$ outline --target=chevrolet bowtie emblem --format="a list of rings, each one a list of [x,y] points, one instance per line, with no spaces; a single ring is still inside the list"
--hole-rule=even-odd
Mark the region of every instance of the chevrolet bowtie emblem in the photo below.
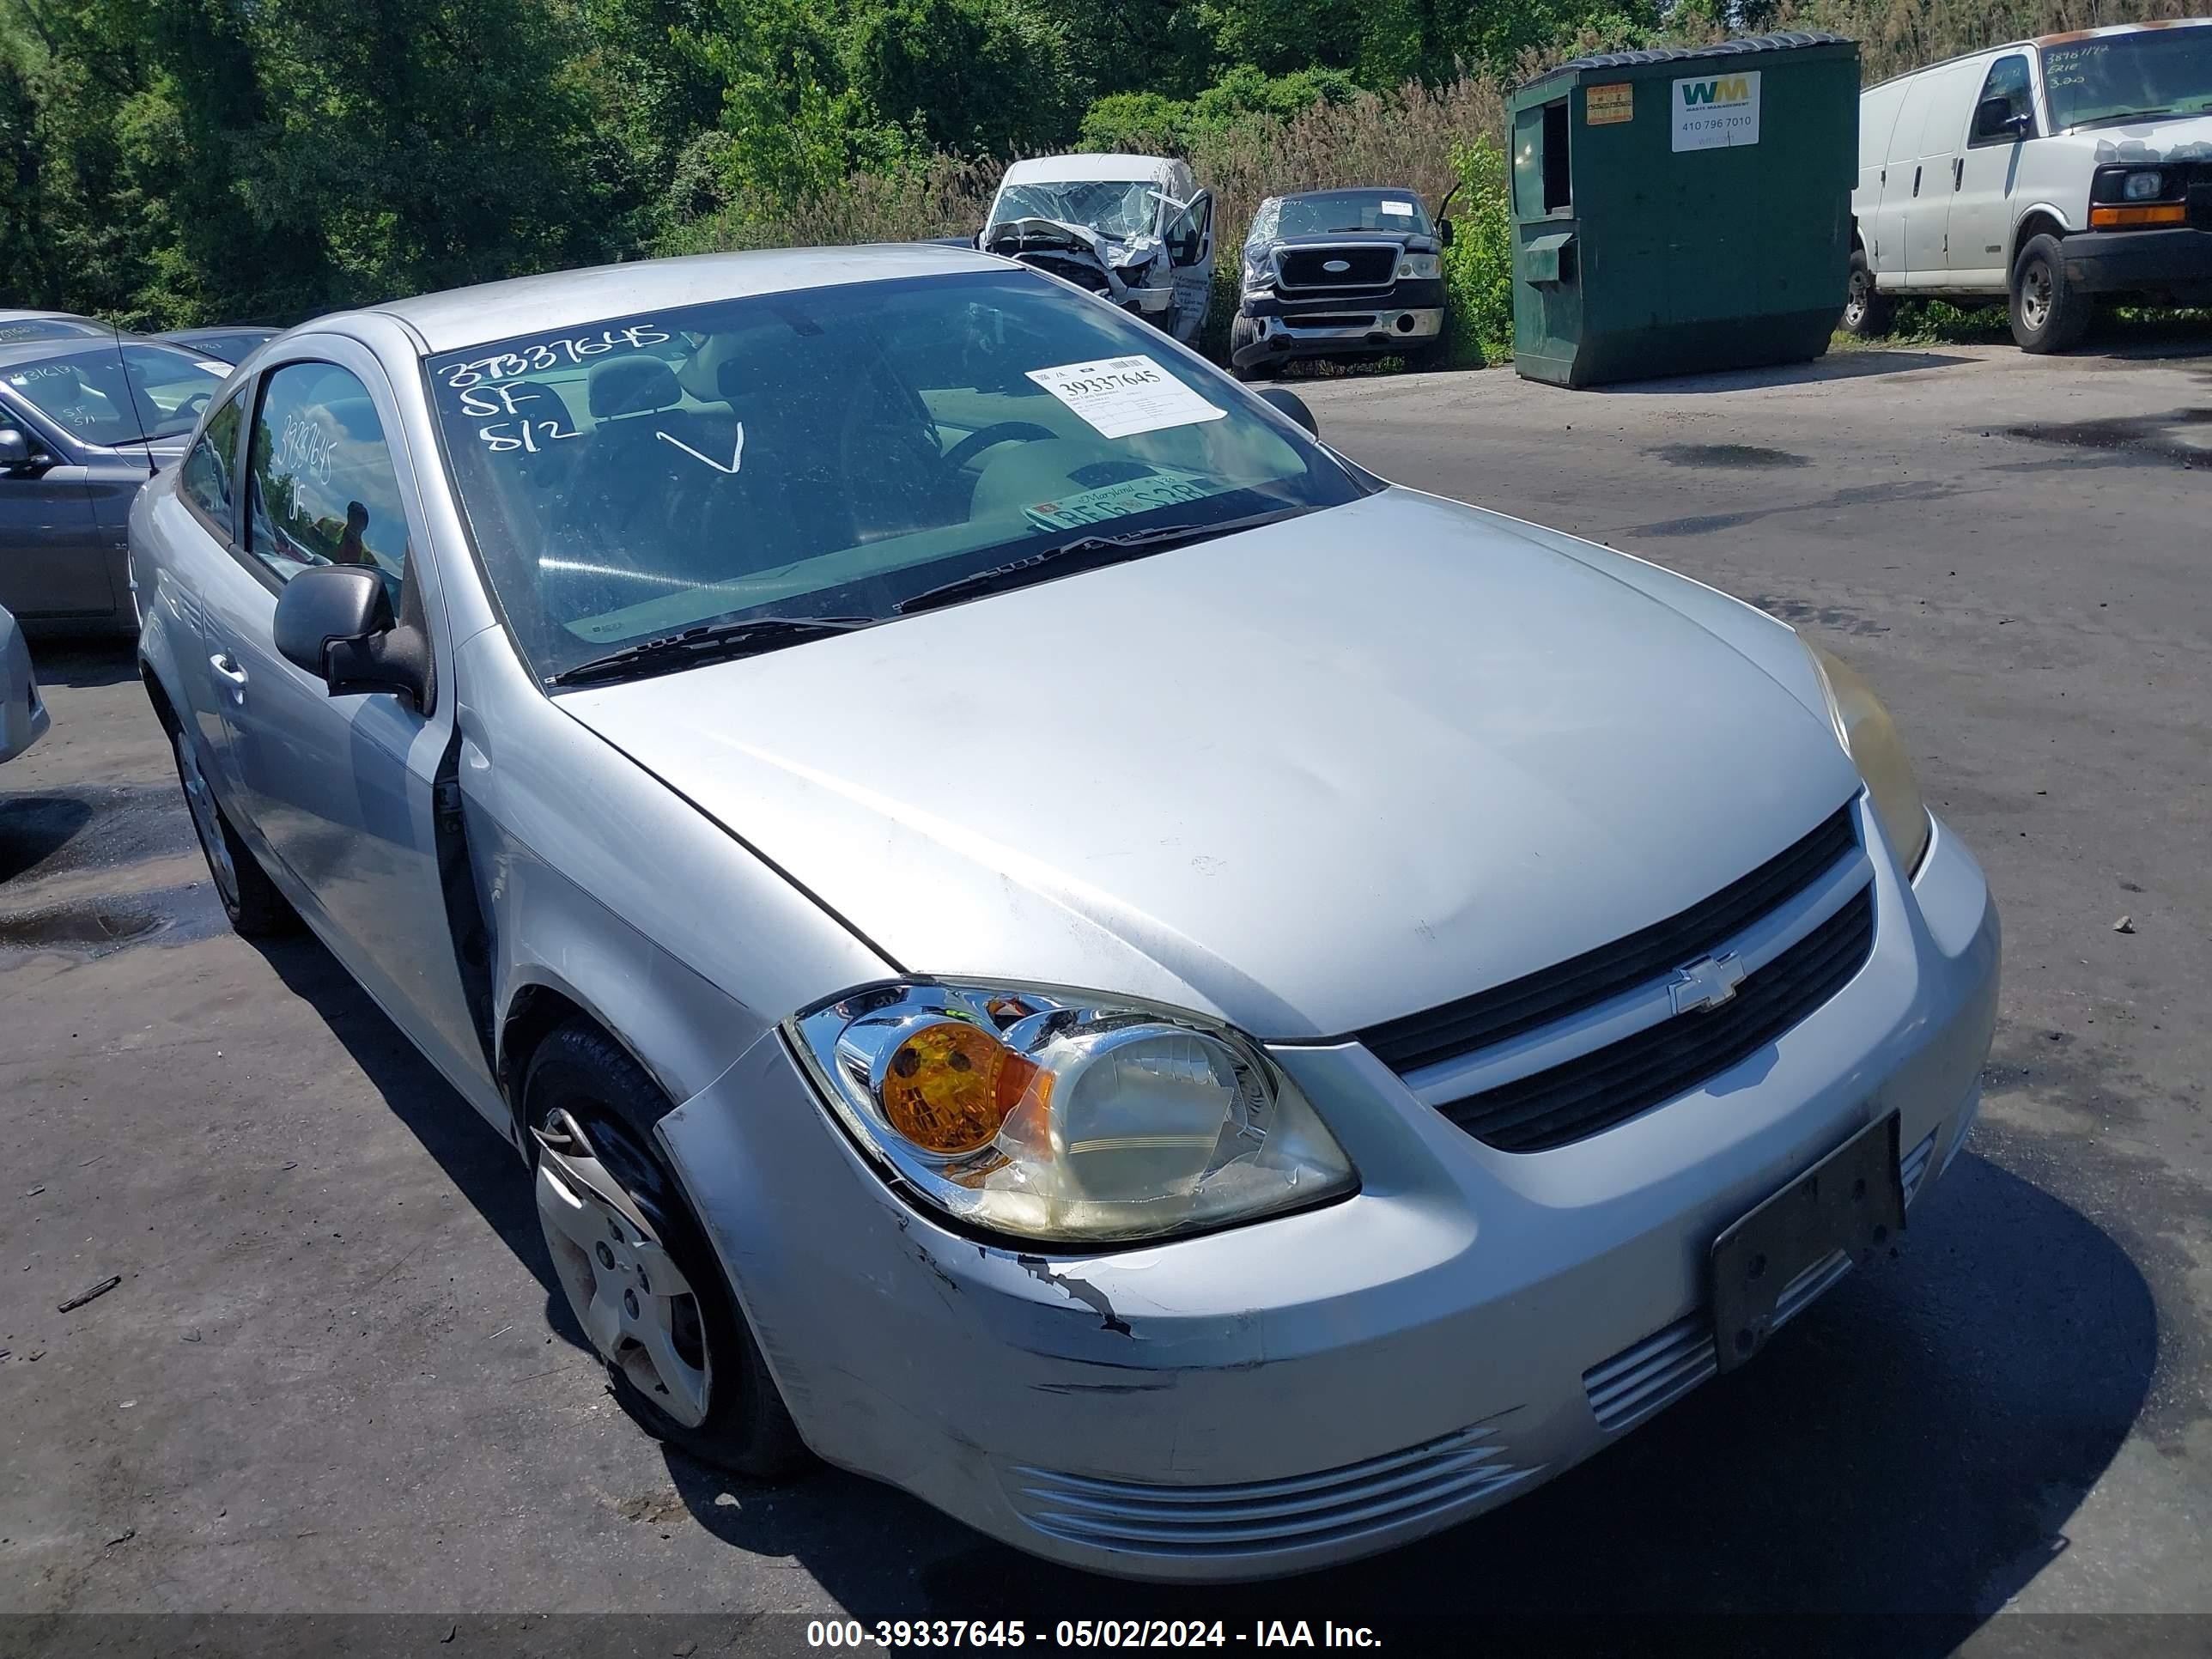
[[[1712,1009],[1731,1000],[1745,974],[1738,956],[1731,953],[1718,957],[1706,957],[1677,969],[1668,988],[1674,1014]]]

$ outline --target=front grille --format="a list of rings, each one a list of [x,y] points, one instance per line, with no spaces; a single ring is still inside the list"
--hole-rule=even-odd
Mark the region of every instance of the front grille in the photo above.
[[[1796,896],[1828,872],[1856,842],[1848,805],[1791,847],[1703,902],[1629,936],[1490,990],[1358,1032],[1358,1040],[1397,1073],[1410,1073],[1498,1042],[1596,1006],[1683,964],[1715,953],[1746,927]]]
[[[1514,1468],[1492,1427],[1478,1425],[1415,1447],[1313,1474],[1267,1481],[1208,1486],[1169,1486],[1085,1477],[1019,1466],[1007,1472],[1008,1493],[1030,1527],[1068,1542],[1122,1553],[1197,1557],[1260,1554],[1339,1542],[1461,1510],[1528,1478],[1535,1470]]]
[[[1717,1373],[1717,1361],[1710,1318],[1702,1311],[1680,1319],[1583,1373],[1583,1382],[1592,1409],[1601,1428],[1614,1431],[1634,1425]]]
[[[1094,264],[1080,258],[1046,252],[1020,254],[1021,262],[1068,281],[1093,293],[1106,294],[1111,292],[1108,277]]]
[[[1868,885],[1800,940],[1741,981],[1734,998],[1711,1010],[1669,1018],[1613,1043],[1541,1072],[1442,1106],[1440,1109],[1463,1130],[1501,1151],[1528,1153],[1564,1146],[1625,1121],[1725,1071],[1773,1042],[1834,995],[1858,972],[1871,948],[1874,928],[1873,889]]]
[[[1364,247],[1331,247],[1281,250],[1278,256],[1279,285],[1286,289],[1386,288],[1392,282],[1401,251],[1395,245]],[[1348,269],[1332,272],[1324,267],[1332,262],[1343,262]]]

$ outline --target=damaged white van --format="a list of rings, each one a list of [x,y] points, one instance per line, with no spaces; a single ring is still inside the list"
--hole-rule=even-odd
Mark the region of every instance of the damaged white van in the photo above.
[[[1881,83],[1862,94],[1855,240],[1844,327],[1861,336],[1883,332],[1897,296],[2008,300],[2014,337],[2029,352],[2062,351],[2082,337],[2100,302],[2125,298],[2160,304],[2212,304],[2212,17],[2057,33],[1980,52]]]
[[[1017,161],[1007,168],[976,245],[981,251],[1012,258],[1103,296],[1154,323],[1185,344],[1196,342],[1209,306],[1214,258],[1212,197],[1198,187],[1188,165],[1181,160],[1121,154],[1057,155]]]

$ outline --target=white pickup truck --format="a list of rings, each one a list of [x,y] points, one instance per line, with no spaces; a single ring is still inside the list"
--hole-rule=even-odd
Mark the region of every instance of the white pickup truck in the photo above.
[[[2029,352],[2060,351],[2079,341],[2100,300],[2126,297],[2178,305],[2212,304],[2212,18],[2063,33],[1990,49],[1915,71],[1862,94],[1855,240],[1844,327],[1862,336],[1883,332],[1895,297],[2008,298],[2013,336]]]

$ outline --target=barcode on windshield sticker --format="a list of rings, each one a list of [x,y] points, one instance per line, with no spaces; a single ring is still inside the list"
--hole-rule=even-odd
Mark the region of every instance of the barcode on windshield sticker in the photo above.
[[[1027,372],[1029,377],[1105,437],[1111,439],[1223,418],[1224,412],[1188,387],[1148,356],[1136,355]]]

